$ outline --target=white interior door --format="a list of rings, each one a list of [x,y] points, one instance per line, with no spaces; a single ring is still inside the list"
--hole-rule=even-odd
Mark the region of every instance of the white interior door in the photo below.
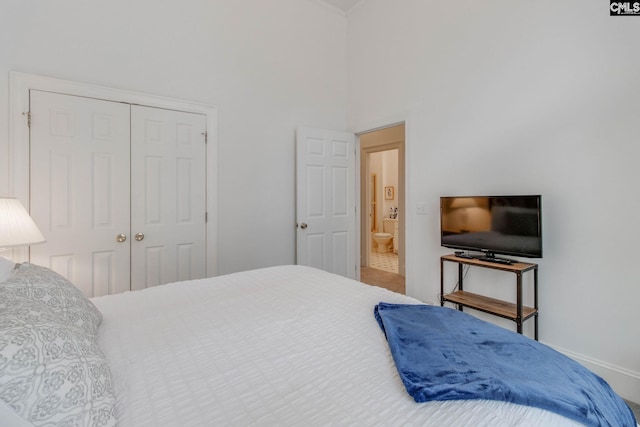
[[[116,235],[129,233],[129,168],[130,126],[129,105],[113,102],[32,90],[30,96],[31,127],[30,132],[30,175],[31,179],[30,200],[31,214],[47,240],[45,244],[31,245],[30,258],[32,263],[49,267],[67,278],[90,297],[115,293],[129,290],[129,275],[130,255],[128,241],[119,242]]]
[[[314,267],[351,278],[355,278],[357,269],[355,253],[356,228],[355,167],[355,136],[349,133],[306,128],[298,128],[296,145],[297,153],[296,168],[297,180],[296,184],[297,200],[297,264]]]
[[[206,117],[202,115],[134,105],[131,109],[132,167],[131,206],[132,260],[131,289],[135,290],[171,282],[205,277],[206,271],[205,265],[206,165]]]

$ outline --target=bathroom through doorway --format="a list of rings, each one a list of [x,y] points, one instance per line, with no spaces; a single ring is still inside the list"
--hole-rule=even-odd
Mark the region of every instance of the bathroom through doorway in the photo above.
[[[404,243],[405,223],[404,201],[405,185],[404,157],[405,127],[404,123],[359,135],[361,167],[361,198],[361,252],[361,281],[378,286],[382,286],[401,293],[405,293],[405,247]]]

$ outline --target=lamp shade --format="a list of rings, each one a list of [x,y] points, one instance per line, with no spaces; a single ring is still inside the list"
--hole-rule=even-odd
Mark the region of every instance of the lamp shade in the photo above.
[[[28,245],[38,243],[43,243],[45,239],[32,219],[29,214],[18,199],[10,198],[0,197],[0,248]]]
[[[453,200],[453,201],[451,205],[451,208],[456,209],[461,208],[465,208],[475,207],[479,206],[475,198],[471,197],[458,197]]]

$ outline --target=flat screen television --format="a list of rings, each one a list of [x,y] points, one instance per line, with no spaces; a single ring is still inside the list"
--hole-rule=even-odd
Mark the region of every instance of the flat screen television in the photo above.
[[[441,215],[440,219],[441,229],[441,245],[450,248],[483,253],[478,258],[488,261],[502,261],[495,255],[507,255],[523,257],[542,258],[541,195],[513,195],[511,196],[449,196],[440,198]]]

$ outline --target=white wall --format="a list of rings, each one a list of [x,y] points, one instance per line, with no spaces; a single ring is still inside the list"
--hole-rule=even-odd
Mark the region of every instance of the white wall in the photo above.
[[[0,195],[8,195],[8,75],[11,70],[207,103],[217,107],[219,127],[219,274],[270,265],[295,263],[294,142],[296,125],[305,125],[339,130],[346,129],[346,18],[334,10],[313,0],[194,0],[187,2],[150,0],[95,2],[76,0],[3,1],[0,15]]]
[[[376,228],[377,232],[383,232],[383,218],[390,216],[390,207],[398,207],[398,149],[375,152],[370,154],[369,167],[370,175],[376,174],[376,219]],[[394,186],[394,200],[388,200],[385,197],[385,186]]]
[[[382,199],[383,201],[383,217],[390,217],[390,209],[393,207],[398,207],[398,149],[388,150],[382,152],[383,172],[383,181],[382,185],[383,195]],[[394,198],[389,200],[386,199],[384,189],[389,186],[392,186],[394,191]]]
[[[543,194],[544,259],[534,260],[540,264],[540,340],[564,350],[605,376],[621,395],[640,402],[640,339],[638,309],[640,290],[635,253],[640,231],[636,224],[640,212],[638,118],[640,114],[640,56],[634,53],[634,41],[640,40],[640,17],[610,17],[606,3],[599,0],[531,1],[500,0],[449,2],[426,0],[367,0],[348,15],[349,101],[350,126],[355,132],[407,119],[407,292],[425,301],[439,301],[439,256],[450,251],[439,246],[439,196],[461,194]],[[466,283],[501,295],[513,292],[515,278],[504,274],[471,270]],[[415,215],[417,202],[428,205],[428,215]]]
[[[383,228],[383,224],[382,220],[383,216],[383,203],[384,199],[383,188],[384,173],[382,152],[376,152],[370,154],[369,170],[371,175],[376,174],[376,186],[375,190],[376,194],[376,221],[375,228],[376,232],[382,232]]]

